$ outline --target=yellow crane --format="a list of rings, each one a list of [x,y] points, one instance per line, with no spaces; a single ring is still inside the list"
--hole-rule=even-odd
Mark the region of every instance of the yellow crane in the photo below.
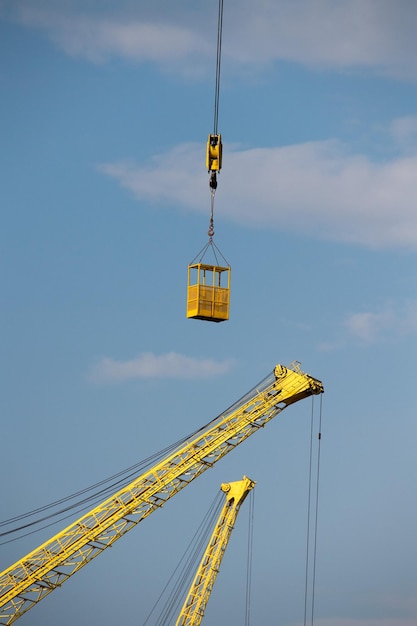
[[[264,425],[288,406],[302,399],[325,391],[320,381],[301,371],[299,363],[295,362],[289,368],[278,364],[271,374],[232,406],[177,446],[160,461],[96,507],[8,568],[0,573],[0,624],[9,625],[55,589],[60,586],[75,573],[154,511],[160,508],[171,498]]]
[[[222,484],[221,489],[226,493],[226,500],[209,541],[186,599],[176,622],[176,626],[199,626],[202,620],[216,578],[240,508],[247,495],[255,487],[255,482],[245,476],[242,480],[229,483]]]

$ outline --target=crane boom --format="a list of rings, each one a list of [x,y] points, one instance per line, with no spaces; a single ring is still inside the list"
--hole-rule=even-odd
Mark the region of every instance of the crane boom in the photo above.
[[[322,383],[301,371],[298,362],[289,367],[277,365],[272,373],[250,392],[156,464],[89,512],[8,568],[0,574],[0,624],[9,625],[71,576],[172,497],[260,428],[264,426],[276,415],[289,405],[314,394],[319,394],[324,391]]]
[[[255,486],[255,482],[244,476],[241,481],[222,484],[221,488],[226,494],[226,501],[220,512],[217,522],[201,561],[193,582],[176,623],[176,626],[199,626],[201,622],[216,578],[240,508],[247,495]]]

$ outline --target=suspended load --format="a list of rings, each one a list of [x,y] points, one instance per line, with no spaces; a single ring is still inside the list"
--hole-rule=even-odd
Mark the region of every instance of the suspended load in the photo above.
[[[229,319],[230,296],[230,279],[231,269],[225,260],[224,265],[205,263],[201,258],[198,262],[192,262],[188,267],[187,317],[208,321],[217,322],[221,322]],[[207,250],[208,245],[215,246],[214,242],[209,242],[206,247]],[[222,256],[217,247],[217,252]]]
[[[230,294],[230,280],[231,268],[213,241],[214,231],[214,200],[217,187],[217,175],[222,166],[222,145],[221,136],[218,132],[218,114],[219,94],[223,0],[219,0],[216,76],[214,122],[214,132],[208,135],[206,153],[206,168],[209,174],[209,185],[211,198],[210,221],[208,232],[209,241],[188,267],[187,314],[187,318],[191,318],[215,322],[221,322],[229,319]],[[209,249],[213,252],[211,262],[204,258]],[[219,263],[219,255],[223,262]]]
[[[214,322],[221,322],[229,319],[230,297],[230,285],[231,267],[213,240],[214,232],[214,219],[213,215],[215,186],[211,191],[211,207],[210,222],[208,231],[209,241],[192,261],[188,267],[187,314],[187,318],[191,318]],[[209,184],[217,184],[214,171]],[[205,256],[211,251],[211,261]]]

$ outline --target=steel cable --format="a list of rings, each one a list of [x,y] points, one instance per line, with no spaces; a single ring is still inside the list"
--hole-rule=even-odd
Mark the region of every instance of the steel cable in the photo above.
[[[312,505],[311,505],[313,481],[313,440],[314,418],[314,398],[312,398],[312,403],[310,429],[309,471],[308,494],[307,519],[306,554],[305,573],[304,615],[304,626],[307,626],[307,620],[309,593],[309,583],[311,580],[311,601],[310,624],[313,626],[314,620],[315,591],[316,573],[317,549],[318,521],[319,497],[320,461],[322,426],[322,398],[320,398],[319,426],[318,435],[317,458],[316,467],[315,484],[314,519],[313,530],[310,529],[310,521],[312,517]],[[313,536],[313,550],[311,570],[310,575],[310,565],[309,561],[311,548],[310,547],[310,539],[311,533]]]
[[[252,573],[253,551],[253,537],[254,515],[255,491],[251,490],[249,497],[249,517],[248,540],[247,565],[246,588],[246,596],[245,619],[245,626],[250,626],[250,606],[252,582]]]
[[[174,570],[157,599],[142,626],[146,626],[165,596],[167,596],[154,623],[157,626],[161,626],[174,623],[174,616],[179,612],[180,604],[186,590],[190,585],[192,576],[196,568],[196,564],[201,558],[215,522],[223,505],[222,493],[218,492],[184,552]],[[175,582],[173,582],[175,576]]]
[[[219,105],[220,83],[221,52],[222,44],[222,34],[223,12],[223,0],[219,0],[218,15],[217,47],[216,70],[215,94],[214,113],[214,135],[218,135],[218,121]]]

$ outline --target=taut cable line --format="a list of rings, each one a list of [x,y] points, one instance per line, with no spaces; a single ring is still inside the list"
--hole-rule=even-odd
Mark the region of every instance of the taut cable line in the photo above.
[[[320,399],[319,427],[318,434],[317,458],[316,465],[316,474],[313,482],[313,441],[314,419],[314,398],[312,398],[311,418],[310,427],[309,471],[308,494],[307,519],[306,553],[305,572],[304,620],[304,626],[307,626],[307,620],[309,593],[309,584],[311,580],[311,603],[310,624],[313,626],[314,620],[315,592],[317,552],[318,519],[319,499],[320,459],[322,430],[322,399]],[[309,561],[311,548],[310,541],[311,535],[313,538],[313,551],[311,569],[311,575]],[[313,483],[315,480],[315,496],[314,505],[311,504],[312,498]],[[313,528],[311,531],[311,520],[314,513],[314,519]]]

